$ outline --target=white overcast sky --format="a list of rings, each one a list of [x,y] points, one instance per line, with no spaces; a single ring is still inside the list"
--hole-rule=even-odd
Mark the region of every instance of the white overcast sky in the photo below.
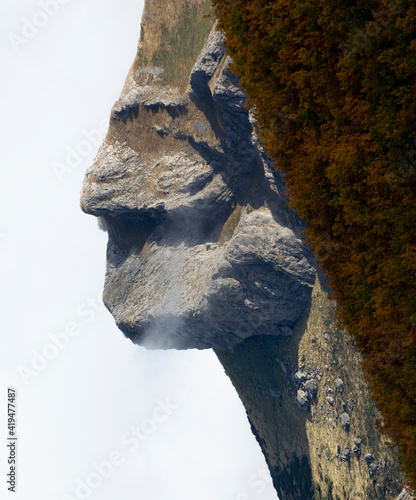
[[[92,131],[107,123],[112,103],[118,98],[136,50],[143,2],[138,0],[3,0],[0,8],[1,104],[0,285],[1,327],[0,455],[1,459],[0,497],[24,500],[61,500],[76,499],[113,500],[276,500],[260,449],[251,433],[243,407],[212,351],[150,352],[127,341],[100,302],[105,270],[106,233],[99,231],[95,219],[80,212],[78,199],[83,176],[99,147]],[[18,469],[17,495],[7,492],[7,429],[6,398],[9,385],[17,389]],[[59,164],[68,166],[68,153],[79,150],[70,170],[58,177],[53,167]]]

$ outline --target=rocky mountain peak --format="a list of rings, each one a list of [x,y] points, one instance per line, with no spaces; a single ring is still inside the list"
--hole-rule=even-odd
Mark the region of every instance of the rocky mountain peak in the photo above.
[[[163,80],[164,66],[133,67],[121,97],[113,107],[109,132],[92,167],[87,171],[82,194],[82,207],[86,212],[103,218],[109,233],[107,271],[104,299],[118,326],[132,341],[150,348],[229,348],[254,335],[292,335],[294,325],[306,308],[315,277],[313,258],[301,241],[299,235],[304,226],[288,207],[281,174],[276,172],[257,139],[248,111],[244,107],[246,97],[229,69],[232,60],[226,55],[224,36],[214,26],[191,69],[185,92],[181,93],[176,85]],[[140,50],[145,54],[147,49],[145,37]],[[148,2],[146,16],[150,16]]]

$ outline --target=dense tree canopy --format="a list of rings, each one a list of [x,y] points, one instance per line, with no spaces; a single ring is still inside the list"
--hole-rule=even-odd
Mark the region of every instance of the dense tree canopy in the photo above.
[[[328,273],[342,323],[353,334],[364,357],[364,367],[371,390],[382,415],[380,427],[399,447],[399,458],[412,486],[416,486],[416,132],[416,2],[407,0],[213,0],[219,21],[227,36],[228,51],[234,57],[234,70],[240,77],[259,125],[263,142],[278,168],[284,171],[292,206],[308,224],[307,237],[324,270]]]

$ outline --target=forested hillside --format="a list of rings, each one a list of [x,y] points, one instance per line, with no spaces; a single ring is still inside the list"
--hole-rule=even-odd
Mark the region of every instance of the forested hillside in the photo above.
[[[278,168],[284,171],[291,204],[308,225],[307,238],[322,267],[328,274],[342,324],[353,334],[364,357],[364,368],[370,388],[382,415],[380,429],[399,446],[399,458],[412,486],[416,486],[416,132],[416,3],[403,0],[213,0],[220,25],[226,32],[229,53],[234,57],[234,70],[240,77],[261,132],[262,141]]]

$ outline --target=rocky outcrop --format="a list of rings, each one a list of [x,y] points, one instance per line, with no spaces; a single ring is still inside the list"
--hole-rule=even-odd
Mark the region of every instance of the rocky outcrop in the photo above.
[[[413,500],[415,497],[411,495],[407,489],[403,489],[403,490],[399,496],[398,495],[397,500]]]
[[[276,172],[258,140],[255,127],[244,105],[246,98],[230,68],[223,35],[215,29],[210,0],[146,0],[139,49],[120,98],[112,108],[109,131],[93,165],[86,174],[81,197],[82,210],[100,218],[100,224],[109,234],[104,301],[120,329],[135,343],[151,348],[213,348],[244,403],[253,431],[265,455],[280,499],[359,498],[393,499],[399,492],[393,454],[374,429],[377,414],[362,380],[358,359],[349,336],[335,327],[333,307],[320,283],[313,257],[301,240],[302,222],[288,207],[282,175]]]
[[[246,97],[239,87],[237,79],[229,72],[230,58],[226,55],[223,35],[214,28],[191,71],[187,91],[181,95],[177,88],[160,84],[162,68],[139,68],[137,80],[131,75],[120,99],[114,106],[109,137],[102,146],[92,168],[87,172],[82,195],[82,209],[104,219],[110,235],[104,300],[121,330],[136,343],[152,348],[229,348],[254,335],[292,335],[294,325],[306,308],[315,276],[313,258],[299,238],[303,225],[287,207],[281,175],[275,172],[259,143],[244,105]],[[139,83],[144,71],[154,85]]]

